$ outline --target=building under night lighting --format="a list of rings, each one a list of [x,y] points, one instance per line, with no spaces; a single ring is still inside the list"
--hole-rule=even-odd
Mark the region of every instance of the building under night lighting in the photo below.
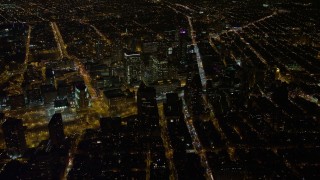
[[[320,0],[314,0],[64,0],[0,0],[0,180],[50,179],[59,180],[75,179],[186,180],[225,180],[261,179],[316,180],[320,178]]]

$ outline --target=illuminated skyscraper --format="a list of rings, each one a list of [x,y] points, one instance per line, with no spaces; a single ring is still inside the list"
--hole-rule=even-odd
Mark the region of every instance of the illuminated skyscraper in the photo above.
[[[151,66],[152,72],[152,81],[162,80],[163,79],[167,79],[169,75],[168,66],[168,61],[164,58],[153,56],[149,57],[151,58],[152,68]]]
[[[156,97],[156,92],[155,88],[146,86],[144,83],[141,83],[137,93],[137,100],[138,110],[138,114],[142,121],[144,121],[147,127],[155,128],[156,127],[159,125],[159,117],[157,104]]]
[[[188,35],[187,30],[183,29],[181,29],[179,33],[179,52],[178,57],[180,61],[180,64],[185,65],[187,61],[187,53],[188,37],[189,39]]]
[[[87,88],[84,83],[80,83],[75,86],[75,100],[76,100],[75,102],[77,106],[77,107],[82,108],[84,108],[88,106],[89,104],[89,94]]]
[[[201,80],[199,74],[193,74],[195,75],[191,75],[191,81],[187,82],[187,86],[185,94],[187,102],[191,105],[192,114],[196,116],[197,116],[203,113],[204,111],[204,107],[202,97],[202,89]]]
[[[141,61],[140,54],[137,53],[127,52],[125,54],[124,52],[125,64],[126,71],[125,69],[126,75],[126,80],[127,84],[129,84],[140,81],[141,79],[141,65],[142,65]]]

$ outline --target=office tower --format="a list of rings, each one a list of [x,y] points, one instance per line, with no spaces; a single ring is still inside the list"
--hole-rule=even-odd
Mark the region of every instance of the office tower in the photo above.
[[[152,55],[150,58],[151,58],[151,62],[152,76],[152,82],[159,80],[161,80],[169,78],[168,62],[166,58],[165,57],[155,56]]]
[[[51,142],[53,146],[55,146],[59,147],[59,146],[63,145],[65,138],[65,136],[63,126],[62,117],[61,113],[55,113],[52,117],[48,125],[49,131],[49,137]]]
[[[164,102],[164,113],[166,117],[175,117],[179,118],[183,115],[182,110],[182,100],[180,99],[179,98],[177,93],[167,93],[166,96],[166,102]]]
[[[129,52],[128,51],[124,53],[125,62],[125,66],[126,70],[125,69],[126,78],[126,82],[127,84],[131,84],[137,82],[141,80],[141,67],[142,63],[141,61],[140,54],[131,52]]]
[[[85,84],[81,83],[80,83],[75,86],[75,100],[77,107],[82,108],[88,107],[89,103],[89,95],[88,90]]]
[[[198,116],[202,114],[204,112],[204,108],[202,96],[202,89],[201,80],[199,74],[194,74],[189,82],[187,82],[187,86],[185,94],[187,102],[191,107],[191,111],[194,116]]]
[[[179,32],[179,52],[178,57],[180,61],[181,66],[182,65],[185,65],[187,60],[187,53],[188,37],[189,39],[187,31],[188,30],[182,29]]]
[[[156,92],[155,88],[146,86],[143,82],[140,85],[139,89],[138,87],[137,98],[138,114],[141,120],[144,121],[144,122],[147,127],[154,128],[158,127],[159,123],[159,117],[157,104],[156,97]]]

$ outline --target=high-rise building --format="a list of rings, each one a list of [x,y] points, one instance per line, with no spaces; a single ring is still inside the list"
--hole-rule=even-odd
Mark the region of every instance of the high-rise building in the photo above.
[[[187,82],[187,86],[185,94],[187,102],[191,107],[192,114],[196,116],[197,116],[201,115],[204,111],[204,108],[202,96],[202,86],[200,76],[199,74],[195,74],[193,75],[191,74],[192,79],[191,77],[190,81]]]
[[[170,93],[166,94],[166,102],[164,102],[164,107],[163,105],[164,113],[165,117],[166,117],[168,128],[174,132],[180,132],[180,129],[179,129],[182,125],[180,124],[184,123],[184,121],[182,109],[182,101],[179,97],[177,93]]]
[[[164,114],[166,118],[168,126],[169,127],[173,129],[175,130],[173,131],[179,131],[179,129],[175,129],[175,128],[179,128],[181,123],[184,123],[183,118],[182,105],[182,101],[179,97],[177,93],[170,93],[166,94],[166,102],[164,102],[164,107],[163,105],[164,113]]]
[[[177,93],[167,93],[166,96],[166,102],[164,104],[164,113],[166,117],[179,117],[183,115],[182,110],[182,100],[180,99],[179,98]]]
[[[25,128],[21,119],[9,118],[8,117],[2,125],[2,128],[6,145],[6,147],[11,154],[17,155],[21,154],[26,148],[25,129]]]
[[[75,85],[75,102],[77,106],[77,107],[82,108],[88,107],[89,103],[89,95],[86,85],[84,83],[80,83]]]
[[[189,39],[187,31],[188,30],[182,29],[179,32],[179,50],[178,57],[180,61],[181,66],[182,65],[185,65],[187,61],[187,53],[188,39]]]
[[[138,114],[141,120],[145,122],[146,127],[150,127],[152,129],[158,127],[159,123],[159,117],[157,104],[156,97],[156,92],[155,88],[146,86],[143,82],[140,85],[139,89],[138,87],[137,98]]]
[[[141,61],[140,54],[131,52],[129,52],[128,51],[124,53],[125,63],[125,68],[126,68],[125,72],[126,76],[126,80],[127,84],[131,84],[137,82],[141,80],[141,69],[142,63]]]
[[[128,112],[129,109],[133,109],[131,107],[135,106],[135,93],[128,90],[124,91],[120,89],[111,89],[103,92],[103,97],[108,106],[108,111],[110,116],[120,116],[118,115],[124,113]]]
[[[175,149],[175,153],[182,155],[186,154],[186,148],[190,149],[192,145],[190,135],[189,137],[188,129],[184,120],[183,107],[182,101],[179,97],[177,93],[169,93],[167,94],[166,95],[166,100],[163,107],[164,111],[165,118],[167,122],[167,127],[168,133],[172,147]]]
[[[69,93],[73,91],[69,90],[73,88],[72,87],[64,81],[58,81],[56,82],[57,92],[58,98],[61,99],[67,98],[68,94],[71,94]]]
[[[60,147],[59,146],[63,145],[65,138],[64,130],[63,126],[62,117],[61,113],[55,113],[52,117],[48,125],[49,131],[49,137],[52,144],[52,145],[56,146]]]
[[[151,60],[152,78],[152,82],[159,80],[166,79],[169,77],[168,62],[165,58],[166,57],[150,56]]]

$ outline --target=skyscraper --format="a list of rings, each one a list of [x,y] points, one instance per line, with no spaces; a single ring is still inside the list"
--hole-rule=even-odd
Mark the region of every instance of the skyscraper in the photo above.
[[[49,131],[49,136],[50,140],[54,147],[55,146],[60,146],[64,143],[65,137],[63,126],[62,117],[61,113],[55,113],[52,117],[48,125]]]
[[[166,96],[166,102],[164,102],[164,107],[163,105],[164,113],[165,117],[166,117],[168,129],[175,133],[180,133],[183,122],[184,124],[184,119],[182,109],[182,101],[179,97],[177,93],[167,93]]]
[[[75,96],[76,102],[75,100],[77,107],[82,108],[84,108],[88,106],[89,104],[89,96],[87,88],[85,84],[84,83],[80,83],[75,86]]]
[[[202,88],[200,76],[201,75],[197,74],[192,75],[191,73],[191,77],[192,77],[188,83],[187,81],[187,86],[185,94],[187,102],[191,107],[191,111],[193,115],[197,116],[201,115],[204,111],[204,107],[202,97]]]
[[[174,117],[179,118],[183,115],[182,110],[182,101],[179,97],[177,93],[167,93],[166,96],[166,102],[164,102],[164,113],[166,117]]]
[[[183,29],[182,28],[179,32],[179,52],[178,57],[180,61],[180,64],[185,65],[187,60],[187,51],[188,35],[187,30]]]
[[[141,80],[141,67],[142,63],[141,61],[140,54],[127,51],[128,52],[124,53],[125,62],[125,66],[126,70],[125,69],[126,75],[126,80],[127,84],[130,84]]]
[[[159,80],[161,80],[169,78],[168,62],[166,58],[165,57],[155,56],[153,55],[149,58],[151,58],[151,63],[152,63],[151,67],[152,71],[152,82]]]
[[[138,88],[137,96],[138,114],[141,120],[145,122],[146,127],[154,128],[158,126],[159,124],[159,117],[157,104],[156,97],[156,92],[155,88],[146,86],[143,82],[139,85],[141,86]]]

